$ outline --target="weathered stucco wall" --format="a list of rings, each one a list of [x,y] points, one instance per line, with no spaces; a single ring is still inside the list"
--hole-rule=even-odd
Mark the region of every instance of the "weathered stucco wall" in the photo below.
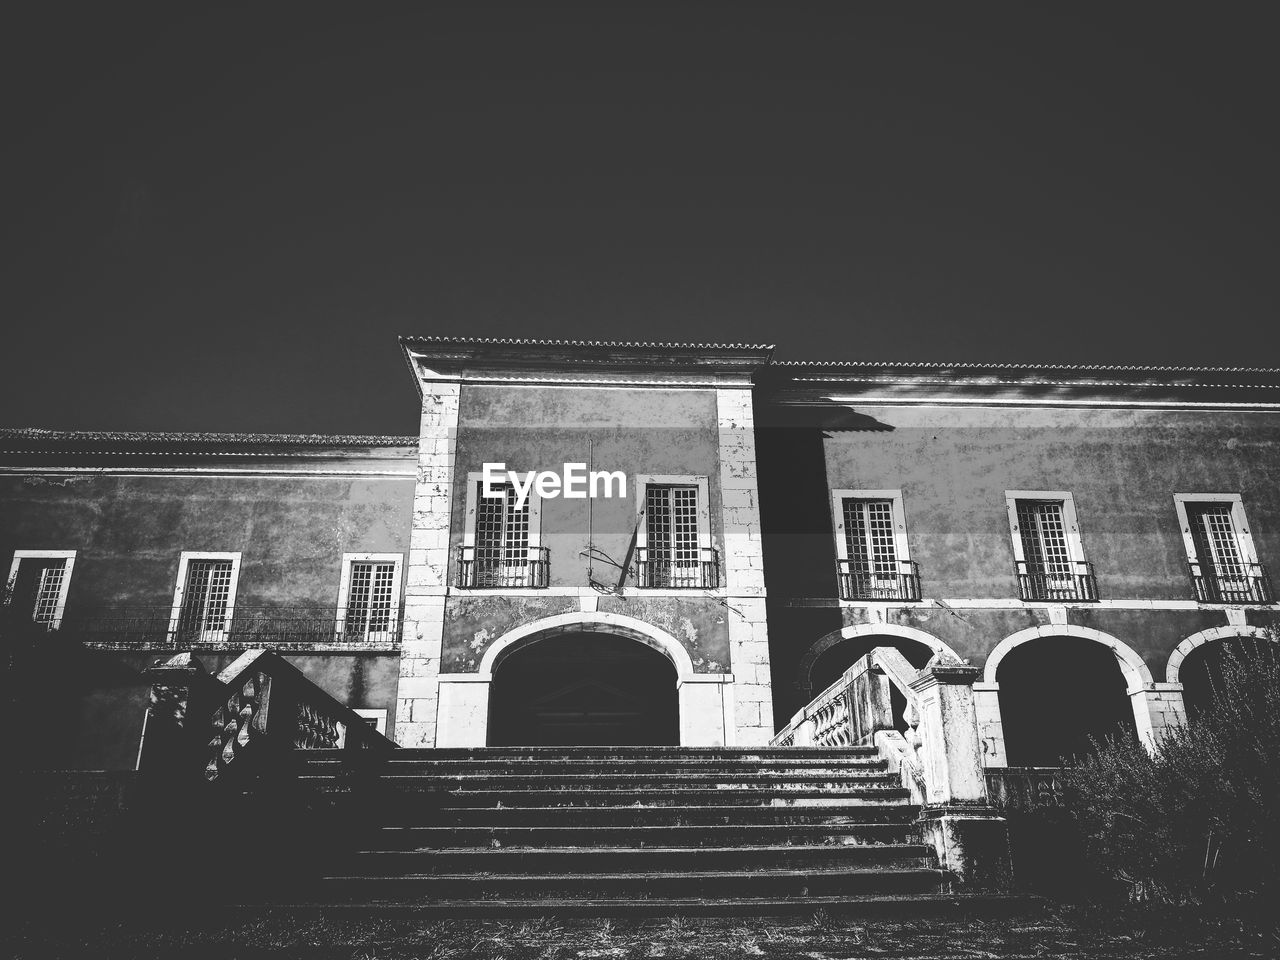
[[[490,645],[512,629],[537,620],[578,610],[579,605],[576,597],[537,595],[528,596],[478,596],[450,597],[446,604],[441,673],[473,673],[478,671],[481,659]]]
[[[1049,408],[1022,409],[853,405],[846,410],[789,421],[787,409],[765,409],[758,415],[774,426],[761,431],[761,478],[777,715],[788,716],[801,705],[794,688],[806,653],[820,639],[843,626],[872,622],[875,614],[867,608],[806,605],[836,596],[831,489],[902,489],[911,557],[919,564],[924,598],[947,600],[952,609],[890,606],[883,610],[884,622],[919,629],[938,638],[980,667],[999,641],[1021,630],[1049,623],[1046,605],[1019,607],[1005,490],[1061,490],[1073,493],[1085,555],[1094,565],[1102,598],[1113,601],[1181,602],[1191,609],[1118,609],[1079,604],[1066,611],[1066,623],[1112,634],[1139,653],[1159,681],[1172,651],[1190,634],[1229,623],[1223,610],[1196,609],[1173,498],[1175,493],[1240,493],[1260,560],[1274,569],[1280,553],[1280,415],[1251,413]],[[1013,601],[1012,610],[965,606],[965,599]],[[1269,622],[1272,614],[1250,611],[1249,623]],[[815,491],[811,478],[825,473],[825,487]]]
[[[876,430],[831,432],[824,446],[830,488],[902,488],[912,556],[919,563],[925,596],[952,598],[1016,597],[1005,490],[1066,490],[1073,493],[1085,552],[1095,569],[1103,598],[1190,599],[1192,595],[1173,499],[1175,492],[1240,492],[1262,562],[1280,557],[1280,418],[1274,414],[1127,410],[868,407],[854,409],[878,422]]]
[[[76,564],[68,595],[67,613],[102,606],[166,606],[172,602],[181,551],[242,551],[237,601],[244,605],[336,604],[343,552],[407,552],[414,478],[234,477],[121,476],[108,474],[71,477],[0,476],[0,555],[7,563],[15,549],[76,549]]]
[[[621,563],[638,522],[635,477],[643,475],[706,476],[712,545],[721,550],[722,522],[717,408],[715,390],[518,387],[464,384],[461,391],[452,522],[452,563],[465,534],[467,474],[482,472],[484,462],[505,462],[513,471],[550,470],[560,473],[565,462],[594,462],[595,470],[622,471],[629,478],[625,497],[586,499],[545,498],[541,504],[541,544],[549,549],[551,588],[589,588],[588,563],[583,555],[591,544]],[[517,598],[488,595],[451,596],[446,606],[442,672],[474,672],[489,645],[514,628],[544,617],[580,610],[577,596],[541,595],[531,591]],[[600,598],[599,610],[625,614],[661,627],[683,642],[699,672],[728,672],[728,629],[723,605],[703,597],[633,596],[626,598]],[[616,583],[620,571],[599,560],[594,565],[594,578],[604,583]]]
[[[622,471],[629,477],[626,498],[544,499],[541,508],[542,545],[550,548],[552,586],[588,586],[586,561],[581,555],[589,543],[589,505],[595,546],[621,561],[637,520],[635,490],[630,480],[638,475],[695,475],[708,477],[713,540],[718,546],[722,535],[716,399],[714,390],[684,390],[493,386],[465,384],[461,389],[452,526],[454,547],[463,543],[467,473],[480,472],[485,462],[505,462],[512,471],[551,470],[560,473],[565,462],[588,462],[593,441],[595,470]],[[617,576],[597,563],[597,577]]]
[[[414,488],[413,449],[405,450],[406,476],[325,476],[298,472],[297,462],[237,459],[229,468],[260,467],[267,475],[174,475],[119,472],[0,476],[0,558],[7,568],[15,549],[76,550],[76,562],[69,588],[62,640],[73,645],[77,618],[110,607],[167,609],[172,602],[181,551],[241,551],[236,607],[304,605],[332,610],[337,601],[343,552],[407,553]],[[160,649],[80,649],[72,645],[50,668],[58,674],[60,691],[56,721],[44,725],[47,742],[39,763],[52,768],[121,770],[134,765],[148,691],[139,671],[176,651]],[[313,682],[352,707],[388,710],[388,722],[394,723],[399,656],[391,651],[339,653],[296,651],[283,654]],[[398,452],[386,449],[376,461],[356,463],[340,458],[310,463],[308,469],[394,469]],[[210,672],[218,671],[240,652],[199,651]],[[109,634],[94,635],[96,643],[111,643]]]

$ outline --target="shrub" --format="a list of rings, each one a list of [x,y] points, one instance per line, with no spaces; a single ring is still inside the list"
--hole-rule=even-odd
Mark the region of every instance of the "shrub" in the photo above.
[[[1196,719],[1170,732],[1150,753],[1131,736],[1096,744],[1097,754],[1066,772],[1067,799],[1077,815],[1090,859],[1107,874],[1127,883],[1133,899],[1178,903],[1219,901],[1280,902],[1280,657],[1275,643],[1261,641],[1245,651],[1224,650],[1210,706]]]

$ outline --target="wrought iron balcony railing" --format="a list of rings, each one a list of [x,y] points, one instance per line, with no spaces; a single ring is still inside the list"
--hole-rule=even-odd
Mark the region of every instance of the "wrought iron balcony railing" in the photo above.
[[[371,608],[262,607],[238,605],[221,610],[192,611],[167,607],[115,607],[78,611],[64,618],[58,631],[82,641],[143,646],[171,646],[180,648],[203,643],[239,648],[276,646],[280,644],[395,643],[401,638],[401,621],[399,607]]]
[[[1268,572],[1261,563],[1243,563],[1234,565],[1233,569],[1225,569],[1211,563],[1198,561],[1188,561],[1197,601],[1208,603],[1242,603],[1269,604],[1274,602],[1274,595]]]
[[[918,567],[914,561],[895,561],[890,565],[857,559],[837,559],[838,586],[840,598],[846,600],[919,600],[921,596],[920,581]]]
[[[1025,601],[1094,601],[1098,599],[1098,590],[1092,564],[1086,561],[1071,561],[1066,566],[1049,568],[1025,561],[1016,561],[1016,569],[1020,598]]]
[[[720,576],[718,555],[714,547],[699,548],[698,559],[677,559],[665,554],[656,556],[649,547],[637,546],[632,571],[632,578],[635,586],[643,588],[698,589],[716,589],[720,584]]]
[[[486,550],[479,553],[474,546],[457,547],[455,585],[464,588],[546,588],[549,582],[549,549],[545,547],[528,547],[496,557],[489,555]]]

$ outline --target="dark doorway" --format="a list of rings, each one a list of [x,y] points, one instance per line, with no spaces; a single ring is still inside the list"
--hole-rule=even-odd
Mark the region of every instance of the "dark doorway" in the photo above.
[[[1112,649],[1090,640],[1071,637],[1046,637],[1033,640],[1014,648],[1000,663],[997,674],[1001,715],[1008,761],[1010,766],[1054,766],[1092,754],[1091,738],[1103,739],[1120,733],[1137,734],[1125,678]]]
[[[608,634],[577,633],[552,636],[533,643],[504,658],[496,671],[490,689],[489,745],[494,746],[580,745],[679,745],[677,675],[668,657],[638,641]]]
[[[1216,695],[1223,690],[1223,661],[1232,657],[1247,668],[1256,667],[1265,657],[1276,657],[1274,641],[1253,637],[1230,637],[1207,643],[1195,648],[1182,662],[1179,672],[1179,680],[1183,686],[1184,705],[1188,719],[1196,719],[1210,708]]]
[[[840,678],[842,674],[873,649],[879,647],[891,647],[899,651],[914,668],[920,669],[931,659],[935,651],[923,643],[896,636],[868,636],[847,638],[840,641],[820,655],[813,664],[809,676],[811,685],[809,694],[806,698],[806,704]],[[897,729],[903,733],[908,728],[904,718],[906,703],[905,697],[894,685],[890,684],[891,705]]]

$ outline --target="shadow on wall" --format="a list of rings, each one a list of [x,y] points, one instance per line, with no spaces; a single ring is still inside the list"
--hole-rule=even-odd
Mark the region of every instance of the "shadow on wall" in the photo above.
[[[73,634],[33,629],[3,632],[6,648],[2,680],[7,729],[23,732],[10,740],[8,762],[16,770],[90,769],[107,770],[131,770],[135,764],[150,687],[137,669],[115,654],[84,649]]]
[[[768,589],[767,604],[775,718],[788,718],[809,701],[797,688],[800,662],[812,643],[842,626],[840,607],[833,602],[838,593],[829,488],[823,440],[838,432],[889,432],[895,428],[854,410],[824,406],[781,406],[765,402],[756,407],[757,462],[764,563]],[[825,598],[825,605],[804,605],[805,598]]]

